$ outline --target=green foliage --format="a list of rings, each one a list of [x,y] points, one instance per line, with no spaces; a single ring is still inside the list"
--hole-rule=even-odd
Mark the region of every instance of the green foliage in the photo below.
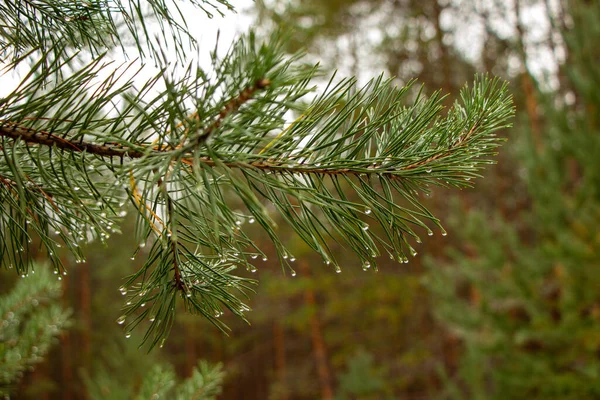
[[[61,282],[53,277],[46,265],[39,265],[29,275],[19,280],[11,292],[0,297],[0,395],[8,396],[13,389],[13,385],[17,383],[26,371],[34,368],[35,364],[41,362],[51,347],[55,342],[57,337],[68,325],[69,312],[59,305],[57,301],[61,294]]]
[[[178,383],[172,366],[159,364],[153,366],[143,377],[139,387],[135,388],[134,382],[130,381],[128,385],[119,384],[106,372],[87,380],[88,391],[91,399],[96,400],[109,398],[118,400],[133,399],[139,400],[148,399],[204,400],[214,400],[221,393],[223,380],[225,375],[220,364],[212,366],[202,360],[194,369],[191,376]]]
[[[600,81],[595,65],[598,52],[593,44],[600,39],[600,30],[591,22],[600,17],[600,6],[596,3],[573,2],[569,12],[576,29],[563,33],[571,62],[568,68],[568,78],[556,92],[540,93],[545,126],[543,147],[536,146],[528,130],[522,127],[518,136],[517,155],[525,166],[524,173],[531,204],[515,222],[497,214],[492,218],[475,212],[466,220],[454,221],[470,255],[455,251],[449,251],[450,265],[431,262],[431,287],[438,296],[437,314],[464,342],[466,351],[459,374],[447,398],[504,399],[594,399],[600,397],[600,361],[597,356],[600,346],[600,305],[597,290],[600,284],[600,239],[597,228],[600,224],[600,176],[597,163],[600,146],[600,126],[596,117],[600,104]],[[561,94],[561,90],[575,97],[570,105]]]
[[[254,281],[232,273],[239,266],[255,272],[254,259],[267,257],[242,226],[245,221],[259,224],[275,246],[280,263],[294,274],[291,264],[295,259],[281,240],[272,212],[276,210],[305,243],[338,271],[340,267],[329,247],[333,241],[354,250],[365,269],[376,269],[375,257],[383,253],[406,263],[407,254],[417,254],[409,242],[421,242],[418,230],[434,234],[425,222],[432,222],[444,232],[440,222],[416,198],[431,185],[469,187],[500,143],[495,131],[507,126],[513,111],[506,85],[496,79],[477,77],[472,87],[461,90],[460,99],[444,115],[440,91],[426,98],[420,91],[410,103],[404,98],[411,85],[396,89],[390,79],[377,78],[360,88],[354,79],[334,79],[318,94],[309,86],[318,69],[300,62],[300,55],[286,56],[279,33],[261,44],[252,33],[238,40],[223,57],[212,51],[210,68],[202,68],[189,59],[171,66],[168,51],[180,54],[184,42],[196,50],[194,40],[183,41],[187,27],[163,1],[147,1],[147,9],[97,2],[82,5],[56,1],[45,6],[41,2],[21,3],[22,15],[9,7],[0,17],[9,22],[3,44],[15,54],[30,48],[26,57],[10,57],[9,71],[31,60],[30,68],[16,89],[0,100],[0,131],[3,159],[0,169],[0,225],[6,236],[0,247],[3,264],[26,274],[34,246],[45,252],[58,272],[63,268],[58,248],[65,246],[79,262],[86,262],[82,242],[105,239],[117,232],[127,202],[135,206],[137,250],[147,257],[139,271],[129,276],[120,291],[127,296],[123,316],[117,320],[129,332],[141,323],[149,327],[143,340],[151,347],[163,344],[173,324],[177,300],[191,313],[200,314],[222,330],[227,328],[219,318],[226,309],[244,319],[249,308],[243,301]],[[146,48],[161,72],[141,85],[134,79],[143,66],[112,66],[104,51],[130,35],[140,53]],[[157,18],[162,29],[156,40],[148,32],[145,11]],[[17,37],[15,33],[26,21],[16,15],[28,16],[34,23]],[[116,12],[127,29],[120,31],[111,13]],[[381,225],[384,234],[375,234],[369,224]],[[237,199],[244,206],[233,210],[232,199]],[[285,119],[295,112],[296,120],[290,123]],[[189,1],[202,9],[205,2]],[[98,39],[98,28],[108,36]]]
[[[389,390],[385,382],[384,370],[377,369],[374,363],[374,357],[369,353],[363,350],[358,350],[355,355],[349,360],[347,370],[339,376],[339,387],[336,399],[342,400],[347,399],[353,399],[362,400],[392,398],[385,395]]]

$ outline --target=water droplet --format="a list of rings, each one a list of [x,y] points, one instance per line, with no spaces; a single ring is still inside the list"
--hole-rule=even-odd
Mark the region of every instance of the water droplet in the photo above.
[[[117,320],[116,322],[120,325],[124,324],[124,323],[126,319],[126,315],[121,315]]]
[[[250,218],[248,222],[248,223],[252,224],[256,221],[255,220],[254,218]]]
[[[126,295],[127,293],[127,288],[125,286],[121,286],[119,289],[119,290],[122,295]]]
[[[427,173],[431,173],[432,171],[432,169],[427,169],[426,171]]]
[[[337,273],[341,273],[341,267],[337,265],[335,267],[335,272]]]
[[[372,211],[370,211],[372,210],[367,208],[364,213],[367,215],[371,214]]]
[[[290,262],[295,262],[296,260],[296,258],[292,256],[290,259]]]
[[[470,181],[471,179],[471,177],[465,177],[465,181]]]
[[[60,276],[59,275],[58,280],[62,280],[62,277]]]
[[[126,305],[130,305],[133,303],[131,301],[127,301],[126,304]]]
[[[90,171],[93,171],[95,169],[94,165],[90,165],[90,167],[89,165],[87,169]]]
[[[267,261],[267,257],[263,257],[262,260],[262,261],[266,262]]]
[[[365,271],[369,269],[371,266],[370,262],[367,261],[363,263],[363,270],[365,270]]]
[[[284,254],[283,257],[283,259],[287,259],[290,257],[286,254]]]
[[[58,274],[58,271],[56,270],[53,271],[54,274]]]
[[[141,303],[140,307],[145,307],[146,304],[145,303]]]
[[[120,211],[118,215],[120,216],[118,217],[125,217],[127,215],[127,211],[123,211],[125,210],[121,211]]]
[[[135,260],[135,256],[133,256],[129,259],[134,260]]]
[[[127,337],[127,339],[131,337],[131,332],[127,332],[125,336],[126,339]]]
[[[79,191],[80,189],[80,188],[76,186],[76,187],[73,188],[74,191]]]
[[[446,230],[445,229],[441,227],[441,232],[442,236],[446,236],[447,234]]]
[[[140,248],[143,248],[147,245],[146,244],[145,242],[141,242],[139,245]]]
[[[151,316],[149,319],[150,322],[154,322],[155,320],[155,316]]]
[[[166,338],[163,338],[161,341],[161,342],[159,346],[161,348],[163,348],[164,344],[165,344]]]
[[[257,255],[252,255],[251,258],[253,259],[255,259],[259,256]]]
[[[429,229],[427,231],[428,236],[433,236],[433,231]]]
[[[367,231],[369,229],[369,225],[368,224],[364,224],[361,228],[363,231]]]
[[[188,292],[186,295],[186,297],[190,298],[192,296],[191,292]]]
[[[256,273],[257,272],[257,268],[253,267],[250,269],[251,274],[252,273]]]
[[[238,226],[241,226],[242,224],[242,222],[238,220],[239,221],[237,221],[234,223]]]
[[[294,277],[296,276],[296,271],[292,269],[291,272],[291,276]]]
[[[66,276],[67,275],[67,271],[63,271],[63,275]]]

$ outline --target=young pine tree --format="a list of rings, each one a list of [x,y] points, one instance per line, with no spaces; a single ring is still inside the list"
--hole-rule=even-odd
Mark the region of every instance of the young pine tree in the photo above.
[[[600,18],[600,4],[596,2],[572,1],[561,18],[553,21],[565,44],[566,64],[559,67],[564,73],[560,88],[544,93],[537,93],[540,103],[541,141],[536,141],[531,129],[536,127],[524,114],[518,131],[517,165],[521,165],[530,205],[514,219],[499,214],[490,219],[479,213],[460,221],[462,240],[468,247],[467,258],[464,252],[450,252],[452,266],[431,263],[431,286],[439,299],[436,309],[439,316],[464,343],[465,350],[458,373],[450,382],[447,399],[597,399],[600,395],[600,299],[598,294],[600,257],[600,177],[598,165],[600,146],[600,122],[598,118],[600,82],[597,66],[599,53],[596,44],[600,38],[600,30],[595,22]],[[567,31],[568,20],[573,20]]]
[[[34,269],[36,273],[31,275],[28,279],[20,279],[10,292],[0,296],[0,396],[7,398],[14,390],[23,374],[43,360],[57,337],[69,324],[69,312],[62,307],[58,303],[62,290],[60,281],[52,277],[49,269],[42,265]]]
[[[1,243],[2,264],[27,276],[33,254],[44,253],[57,272],[63,270],[59,247],[73,254],[77,262],[85,262],[84,243],[93,240],[104,241],[119,230],[119,224],[129,206],[135,210],[137,247],[131,251],[146,258],[142,267],[120,289],[127,301],[119,321],[128,332],[141,323],[148,328],[143,340],[152,347],[163,343],[173,323],[176,301],[225,330],[219,318],[225,308],[244,319],[248,307],[242,300],[254,281],[235,274],[236,267],[256,271],[256,261],[267,257],[243,227],[256,222],[273,243],[284,270],[294,275],[294,256],[285,248],[271,214],[279,213],[304,242],[338,272],[341,267],[327,245],[333,240],[352,249],[366,269],[376,270],[376,257],[385,254],[400,261],[415,253],[412,244],[435,227],[444,232],[441,223],[417,199],[431,185],[469,187],[500,143],[494,132],[506,126],[513,112],[506,86],[495,79],[477,77],[472,87],[462,89],[459,101],[444,111],[440,92],[406,98],[413,83],[399,89],[381,76],[359,88],[353,78],[332,77],[321,91],[312,87],[319,68],[302,62],[301,55],[285,56],[279,33],[261,42],[252,32],[235,42],[224,56],[210,52],[210,67],[200,68],[198,61],[186,56],[199,50],[176,3],[159,1],[139,2],[94,0],[83,2],[53,0],[8,3],[0,8],[0,46],[5,74],[15,72],[21,82],[0,100],[0,131],[2,158],[0,165]],[[188,1],[208,15],[233,9],[227,1]],[[116,66],[110,62],[112,55],[123,52],[142,61]],[[135,79],[146,63],[157,65],[160,72],[148,80]],[[230,198],[237,198],[244,208],[232,208]],[[383,233],[376,234],[368,227],[380,223]],[[154,17],[159,29],[150,29]]]

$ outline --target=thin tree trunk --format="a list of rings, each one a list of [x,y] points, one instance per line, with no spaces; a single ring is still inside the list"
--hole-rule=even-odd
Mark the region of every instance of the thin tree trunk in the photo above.
[[[442,73],[442,78],[443,82],[441,82],[443,90],[447,93],[453,93],[452,66],[448,53],[448,49],[443,40],[444,33],[441,24],[441,14],[444,9],[437,0],[433,2],[433,20],[436,30],[436,40],[438,44],[440,52],[440,66]],[[450,101],[450,96],[447,101]]]
[[[521,60],[522,69],[521,74],[521,86],[525,96],[526,110],[529,118],[531,131],[533,136],[534,143],[539,153],[543,148],[543,144],[539,116],[537,111],[538,103],[536,98],[534,82],[527,68],[527,60],[524,39],[524,29],[521,20],[521,4],[520,0],[515,0],[515,13],[517,38],[517,51]]]
[[[197,348],[195,338],[195,331],[191,323],[186,323],[188,324],[184,324],[185,328],[185,340],[186,362],[186,372],[187,376],[191,376],[193,371],[197,364],[197,358],[198,360],[197,352]]]
[[[74,381],[73,365],[71,357],[71,337],[70,332],[67,330],[61,334],[60,344],[61,364],[62,367],[61,372],[61,391],[60,391],[62,400],[73,400],[73,394],[72,390]],[[63,276],[63,302],[66,307],[70,306],[69,295],[69,288],[67,276]]]
[[[285,349],[285,331],[282,325],[276,321],[273,323],[273,334],[275,366],[275,374],[277,381],[281,386],[280,400],[286,400],[290,397],[288,396],[287,377],[287,367]]]
[[[328,363],[327,351],[320,320],[316,311],[314,312],[310,319],[311,338],[313,350],[313,355],[315,360],[321,391],[321,399],[326,400],[333,399],[333,390],[331,380],[331,372]],[[304,300],[306,305],[316,310],[316,300],[314,291],[308,287],[304,292]],[[304,262],[300,266],[305,276],[310,276],[310,270]]]
[[[89,265],[87,263],[83,263],[78,267],[79,279],[79,292],[80,296],[79,300],[80,314],[82,324],[81,337],[81,364],[86,371],[90,371],[91,364],[92,322],[91,285],[91,281]]]

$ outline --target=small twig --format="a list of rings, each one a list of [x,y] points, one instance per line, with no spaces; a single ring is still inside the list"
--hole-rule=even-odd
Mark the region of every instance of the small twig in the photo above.
[[[202,134],[197,137],[196,142],[198,143],[202,143],[207,140],[210,135],[217,129],[219,128],[226,117],[240,108],[240,106],[250,100],[256,92],[269,86],[271,82],[267,79],[258,79],[254,85],[246,88],[236,97],[228,101],[223,108],[216,119],[204,130]]]
[[[153,211],[143,200],[141,196],[138,192],[134,177],[132,172],[130,172],[130,183],[133,197],[139,208],[145,207],[155,220],[159,222],[164,228],[166,227],[164,223],[161,218],[157,215]],[[150,218],[146,218],[152,227],[153,230],[160,236],[161,232]],[[146,214],[142,213],[144,216]]]
[[[181,273],[178,262],[177,255],[178,250],[177,247],[178,246],[177,241],[171,238],[171,244],[173,256],[174,285],[178,290],[185,291],[185,286],[181,278]],[[169,216],[169,223],[172,228],[174,222],[173,219],[174,214],[173,205],[172,199],[166,194],[165,194],[167,202],[167,212]]]
[[[53,147],[74,152],[84,152],[106,157],[115,156],[119,157],[128,156],[131,158],[141,158],[146,154],[142,151],[117,145],[106,144],[100,145],[83,141],[63,138],[44,131],[40,131],[10,123],[5,120],[0,127],[0,136],[2,136],[31,143]]]

